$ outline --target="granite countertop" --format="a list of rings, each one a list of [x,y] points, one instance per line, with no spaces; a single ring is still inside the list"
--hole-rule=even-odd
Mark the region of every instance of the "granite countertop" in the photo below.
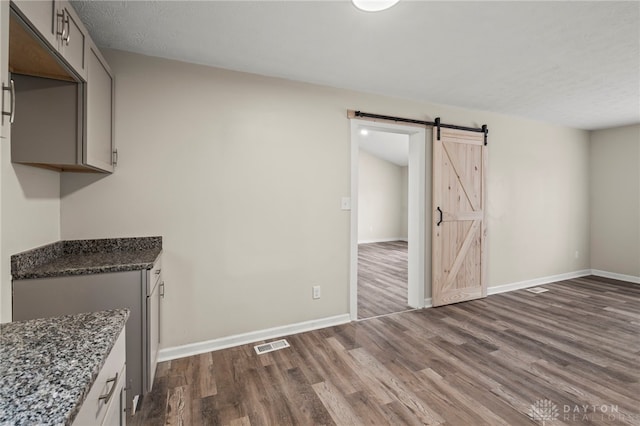
[[[61,241],[11,256],[11,273],[13,279],[27,279],[115,272],[150,269],[162,250],[162,237],[142,237],[138,238],[126,238]]]
[[[129,309],[114,310],[0,324],[0,424],[21,425],[68,425],[72,423],[112,348],[125,325],[129,315]]]

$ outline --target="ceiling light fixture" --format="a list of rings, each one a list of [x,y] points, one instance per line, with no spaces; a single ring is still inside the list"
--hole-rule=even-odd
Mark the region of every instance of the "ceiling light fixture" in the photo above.
[[[360,133],[363,136],[367,136],[368,134],[369,133],[367,129],[362,129],[361,128]]]
[[[355,7],[361,10],[369,12],[375,12],[385,10],[395,5],[400,0],[351,0]]]

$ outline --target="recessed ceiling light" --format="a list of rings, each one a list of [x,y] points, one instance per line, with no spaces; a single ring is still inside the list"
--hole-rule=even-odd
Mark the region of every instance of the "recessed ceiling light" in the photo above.
[[[362,129],[361,128],[360,133],[363,136],[367,136],[368,134],[369,133],[367,129]]]
[[[395,5],[400,0],[352,0],[353,5],[361,10],[369,12],[375,12],[385,10]]]

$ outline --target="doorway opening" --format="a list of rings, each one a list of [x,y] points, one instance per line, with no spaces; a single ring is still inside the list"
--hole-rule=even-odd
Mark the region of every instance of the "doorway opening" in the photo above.
[[[350,313],[353,320],[368,318],[425,307],[425,208],[426,204],[425,155],[425,128],[351,119],[351,183],[351,250]]]

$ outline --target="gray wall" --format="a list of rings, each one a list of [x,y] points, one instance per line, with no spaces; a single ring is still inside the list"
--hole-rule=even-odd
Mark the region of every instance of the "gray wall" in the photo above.
[[[0,228],[0,260],[2,264],[2,269],[0,295],[0,322],[10,322],[12,315],[11,309],[12,303],[10,265],[10,256],[17,253],[59,240],[60,236],[60,173],[43,169],[11,163],[11,153],[10,140],[1,139],[0,163],[1,173],[0,180],[1,206],[2,210]],[[23,119],[17,115],[16,120]]]
[[[406,167],[399,166],[360,149],[359,153],[358,184],[358,242],[362,243],[399,240],[407,240],[407,205],[408,185]]]
[[[593,131],[590,136],[591,182],[590,186],[591,236],[591,268],[640,278],[640,125]]]

